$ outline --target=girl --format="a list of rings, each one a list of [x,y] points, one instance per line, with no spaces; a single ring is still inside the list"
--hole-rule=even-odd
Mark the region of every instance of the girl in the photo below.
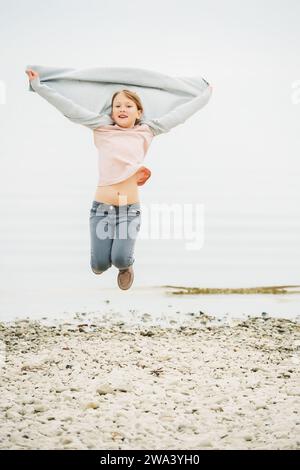
[[[111,98],[111,114],[98,114],[76,104],[71,100],[63,96],[46,85],[40,83],[39,74],[29,67],[26,71],[33,89],[59,110],[73,122],[83,124],[94,131],[94,141],[99,153],[98,165],[99,169],[99,180],[90,211],[90,229],[91,251],[90,263],[92,271],[96,274],[100,274],[107,270],[112,264],[119,269],[117,280],[120,289],[126,290],[131,287],[134,277],[133,264],[135,260],[134,255],[135,242],[141,225],[141,210],[138,187],[144,184],[151,175],[151,171],[141,163],[142,162],[154,136],[168,132],[204,106],[211,96],[212,88],[206,80],[202,79],[204,83],[204,90],[195,98],[189,102],[177,107],[160,118],[142,120],[143,108],[141,100],[136,93],[127,89],[116,91]]]

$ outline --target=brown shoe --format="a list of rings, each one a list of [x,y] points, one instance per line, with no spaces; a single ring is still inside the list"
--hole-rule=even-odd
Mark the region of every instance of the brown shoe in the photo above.
[[[120,289],[126,290],[130,288],[133,282],[134,278],[134,273],[132,265],[127,268],[122,270],[119,270],[117,281],[118,281],[118,285]]]

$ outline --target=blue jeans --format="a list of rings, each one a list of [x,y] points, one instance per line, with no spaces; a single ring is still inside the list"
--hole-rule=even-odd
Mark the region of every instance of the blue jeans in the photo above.
[[[92,270],[95,274],[99,274],[108,269],[112,264],[119,269],[126,269],[135,262],[134,250],[136,239],[140,230],[141,220],[141,208],[139,202],[125,205],[112,205],[94,200],[91,207],[89,219],[90,229],[91,251],[90,265]]]

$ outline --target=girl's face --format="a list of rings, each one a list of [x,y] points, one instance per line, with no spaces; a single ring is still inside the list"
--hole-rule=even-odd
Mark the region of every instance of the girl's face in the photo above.
[[[142,111],[137,109],[135,102],[129,98],[121,91],[115,98],[113,103],[112,114],[112,118],[116,124],[122,127],[130,128],[134,127],[136,119],[140,119]]]

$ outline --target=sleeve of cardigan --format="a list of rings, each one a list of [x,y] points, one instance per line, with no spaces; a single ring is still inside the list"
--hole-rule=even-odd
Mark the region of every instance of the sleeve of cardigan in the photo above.
[[[173,128],[180,124],[184,123],[188,118],[205,106],[208,102],[211,96],[212,92],[212,87],[207,81],[203,79],[207,85],[205,89],[200,92],[199,95],[192,99],[188,102],[178,106],[174,109],[161,117],[148,120],[146,122],[152,130],[155,135],[168,132]]]
[[[84,125],[91,129],[106,125],[114,123],[109,114],[98,114],[89,110],[88,110],[81,106],[76,104],[70,99],[63,96],[55,90],[45,84],[41,84],[38,76],[30,82],[33,89],[41,96],[60,111],[63,115],[75,123]]]

